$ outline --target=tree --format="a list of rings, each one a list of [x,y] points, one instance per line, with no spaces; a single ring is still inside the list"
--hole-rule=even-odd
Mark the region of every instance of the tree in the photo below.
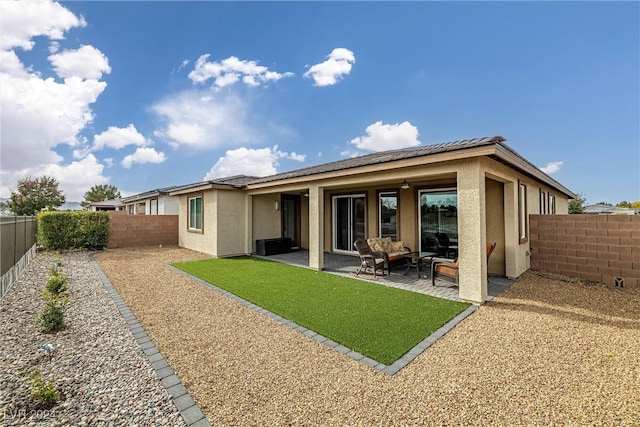
[[[632,204],[627,201],[621,201],[615,206],[622,208],[630,208]]]
[[[84,194],[84,200],[80,203],[85,209],[93,202],[98,202],[108,200],[116,199],[122,197],[119,191],[116,186],[110,185],[94,185]]]
[[[631,207],[635,209],[640,209],[640,201],[636,201],[632,203],[631,202]]]
[[[571,214],[582,214],[584,211],[584,205],[586,201],[586,197],[582,194],[578,192],[575,199],[571,199],[569,202],[568,209],[568,213]]]
[[[17,215],[34,215],[45,208],[53,208],[58,207],[65,203],[65,197],[63,193],[59,188],[59,183],[55,178],[46,176],[33,179],[29,176],[18,181],[16,191],[12,190],[9,204],[11,211]]]

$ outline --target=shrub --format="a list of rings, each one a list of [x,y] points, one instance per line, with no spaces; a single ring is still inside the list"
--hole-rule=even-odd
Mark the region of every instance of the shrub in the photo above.
[[[43,380],[41,370],[33,369],[26,373],[31,390],[29,395],[34,399],[46,404],[50,404],[55,403],[61,398],[53,380],[46,382]]]
[[[107,246],[109,233],[109,217],[107,212],[68,211],[54,211],[38,213],[38,243],[46,250],[91,249],[101,249]]]
[[[62,274],[56,267],[53,266],[49,268],[50,273],[47,282],[45,286],[45,291],[52,295],[59,295],[67,290],[67,277]]]
[[[40,325],[43,331],[48,332],[53,332],[62,329],[64,326],[64,312],[68,303],[68,298],[52,294],[48,294],[45,292],[46,303],[44,309],[38,316]]]

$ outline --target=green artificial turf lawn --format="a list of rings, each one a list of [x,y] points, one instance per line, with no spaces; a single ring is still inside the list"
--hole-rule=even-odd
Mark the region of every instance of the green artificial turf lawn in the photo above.
[[[469,304],[442,299],[350,278],[270,261],[247,257],[212,259],[175,263],[175,267],[320,334],[379,362],[389,365],[425,338],[469,306]]]

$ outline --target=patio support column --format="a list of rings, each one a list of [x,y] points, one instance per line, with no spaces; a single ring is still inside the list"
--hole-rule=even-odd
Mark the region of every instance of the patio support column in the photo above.
[[[309,188],[309,267],[318,270],[322,270],[324,265],[324,213],[324,191],[323,187],[313,186]]]
[[[246,210],[245,208],[246,215],[245,234],[246,232],[245,249],[245,254],[252,254],[253,252],[253,196],[248,195],[246,198]]]
[[[486,300],[487,292],[486,239],[486,204],[484,171],[479,161],[475,160],[468,160],[458,170],[457,178],[458,204],[459,260],[459,298],[477,304],[482,304]]]

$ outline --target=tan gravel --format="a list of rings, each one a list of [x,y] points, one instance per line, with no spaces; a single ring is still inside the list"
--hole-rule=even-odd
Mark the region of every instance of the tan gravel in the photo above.
[[[510,289],[483,306],[396,375],[387,376],[330,349],[167,268],[165,263],[207,257],[203,254],[179,248],[150,248],[133,250],[117,249],[97,254],[96,259],[213,425],[640,425],[640,292],[554,280],[530,272],[523,275]]]

